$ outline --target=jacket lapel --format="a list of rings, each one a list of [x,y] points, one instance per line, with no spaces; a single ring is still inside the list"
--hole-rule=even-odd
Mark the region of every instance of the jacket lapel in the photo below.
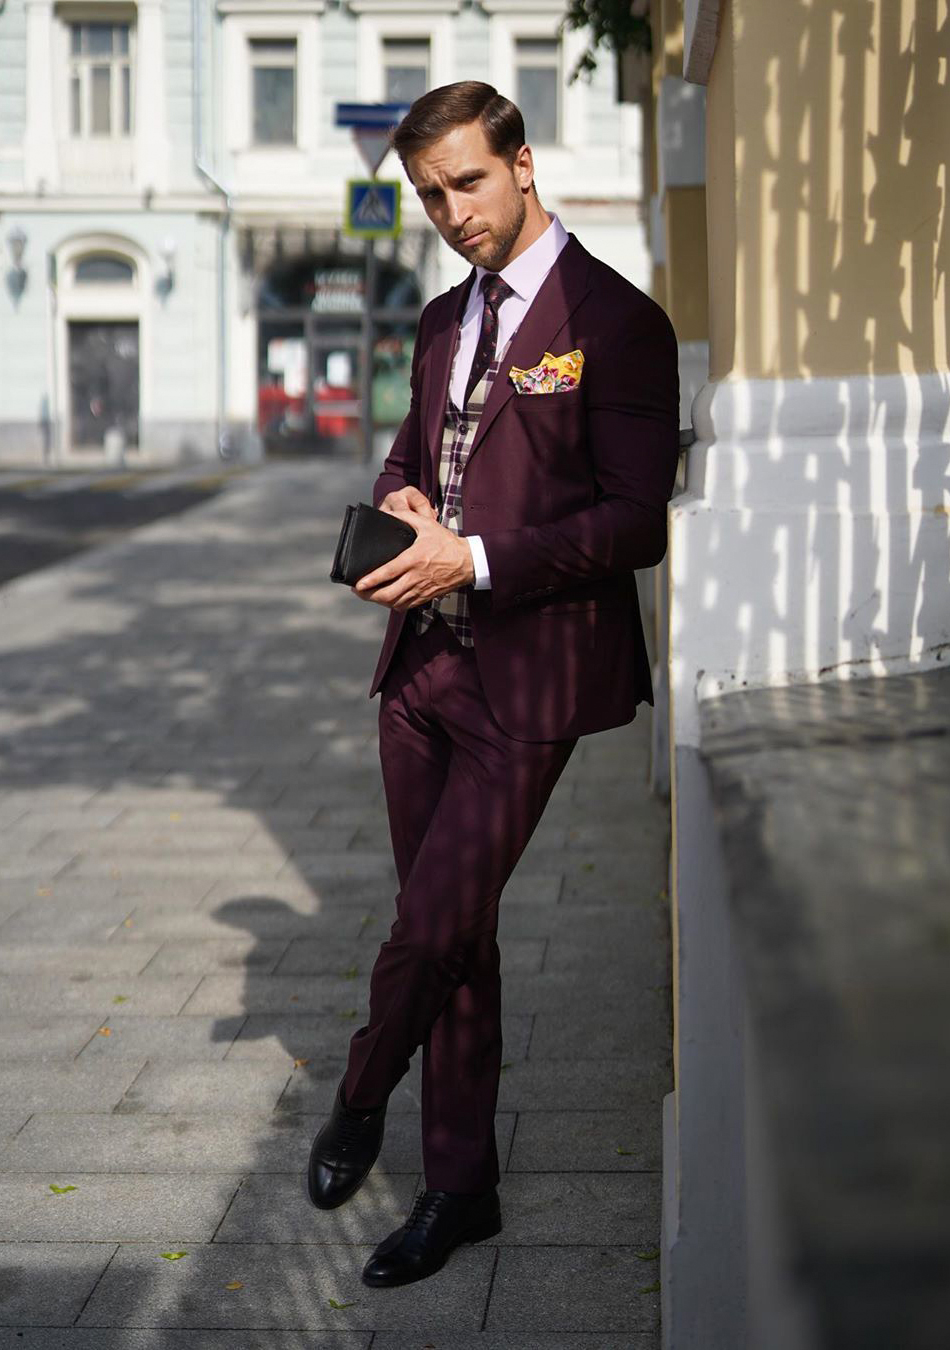
[[[446,300],[440,325],[433,335],[430,346],[432,352],[427,402],[424,414],[427,447],[434,474],[430,479],[431,484],[438,482],[438,464],[441,454],[445,413],[450,375],[461,322],[475,275],[474,267],[468,278],[446,294]]]
[[[469,458],[474,454],[497,415],[514,394],[514,387],[507,375],[511,367],[531,368],[538,363],[589,289],[588,280],[590,256],[572,233],[525,315],[510,345],[507,356],[493,383],[474,438]]]

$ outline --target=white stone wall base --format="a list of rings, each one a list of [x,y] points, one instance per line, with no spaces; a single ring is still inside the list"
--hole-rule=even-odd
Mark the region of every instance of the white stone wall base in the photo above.
[[[850,678],[935,667],[950,656],[950,376],[938,374],[798,381],[728,381],[705,384],[692,404],[698,441],[688,453],[686,489],[670,507],[670,671],[674,741],[679,745],[697,745],[700,701],[733,689],[811,680]]]

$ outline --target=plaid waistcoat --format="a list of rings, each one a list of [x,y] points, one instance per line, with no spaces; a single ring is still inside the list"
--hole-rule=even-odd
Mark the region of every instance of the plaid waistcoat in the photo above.
[[[463,473],[468,460],[482,414],[494,380],[504,362],[515,334],[512,334],[501,353],[497,355],[471,393],[464,411],[459,411],[448,394],[444,421],[439,472],[440,501],[439,522],[460,536],[463,532],[461,487]],[[414,616],[417,632],[424,633],[439,615],[446,622],[463,646],[473,646],[468,587],[428,602],[415,611]],[[452,387],[459,347],[457,342],[449,382],[449,391]]]

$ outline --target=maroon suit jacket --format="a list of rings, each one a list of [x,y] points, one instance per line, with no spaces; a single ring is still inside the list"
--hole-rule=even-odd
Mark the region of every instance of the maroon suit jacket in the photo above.
[[[486,404],[462,480],[463,529],[484,539],[492,589],[470,592],[474,651],[485,696],[494,719],[516,740],[543,741],[570,738],[630,722],[639,701],[654,701],[633,570],[657,564],[667,549],[667,507],[677,467],[679,406],[676,338],[668,318],[655,302],[590,253],[571,235],[521,323]],[[435,502],[450,368],[473,272],[467,280],[431,302],[421,316],[412,366],[410,408],[374,487],[374,503],[410,483]],[[571,392],[519,396],[507,376],[508,367],[532,368],[548,350],[558,356],[578,348],[585,354],[582,380]],[[377,693],[388,670],[406,615],[392,612],[370,695]]]

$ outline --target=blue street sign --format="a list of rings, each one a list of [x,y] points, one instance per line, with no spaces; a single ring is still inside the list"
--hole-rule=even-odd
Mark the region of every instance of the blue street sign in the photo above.
[[[387,130],[397,125],[409,110],[409,104],[395,103],[337,103],[335,109],[335,125],[341,127],[361,128]]]
[[[395,237],[400,233],[401,225],[400,215],[401,185],[399,181],[371,180],[348,180],[345,212],[344,229],[348,235],[370,239],[380,237]]]

